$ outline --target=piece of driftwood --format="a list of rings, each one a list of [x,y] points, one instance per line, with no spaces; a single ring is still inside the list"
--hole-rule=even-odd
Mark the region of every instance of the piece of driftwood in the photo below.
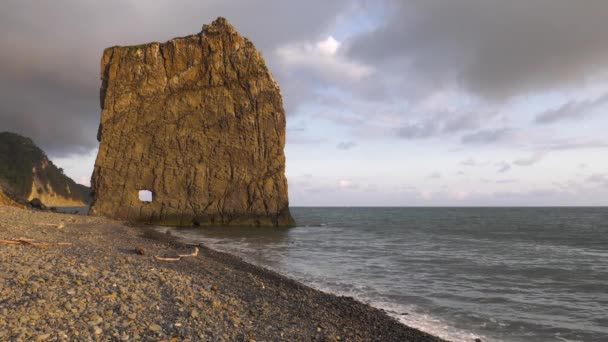
[[[46,247],[55,245],[60,246],[70,246],[73,244],[66,242],[50,243],[34,242],[34,239],[24,238],[21,238],[17,239],[0,240],[0,244],[15,245],[29,245],[37,247]]]
[[[195,247],[195,249],[193,253],[184,255],[177,255],[180,257],[193,257],[198,256],[199,252],[199,251],[198,247]]]
[[[174,258],[167,258],[163,257],[155,256],[155,259],[161,261],[178,261],[182,259],[180,257]]]
[[[183,258],[188,257],[194,257],[199,255],[199,251],[198,247],[195,247],[195,249],[193,253],[189,254],[182,254],[178,255],[178,257],[169,258],[163,257],[155,256],[155,259],[161,261],[179,261]]]
[[[61,229],[65,228],[65,224],[63,223],[58,224],[44,223],[36,223],[37,225],[52,226],[58,228],[56,229]]]

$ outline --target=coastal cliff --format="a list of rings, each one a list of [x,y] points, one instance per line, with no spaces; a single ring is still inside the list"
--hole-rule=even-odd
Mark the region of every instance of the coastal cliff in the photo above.
[[[209,25],[205,25],[199,34],[173,39],[167,42],[123,47],[112,47],[105,50],[101,62],[101,122],[98,133],[100,146],[92,178],[93,199],[90,214],[131,221],[171,225],[211,225],[290,226],[294,223],[289,211],[284,149],[286,120],[280,89],[267,68],[261,55],[250,41],[243,37],[223,18],[219,18]],[[151,201],[142,201],[137,194],[142,190],[151,191]]]
[[[20,206],[20,204],[19,204],[12,199],[11,196],[10,196],[6,194],[4,189],[3,186],[0,185],[0,205]]]
[[[89,188],[76,183],[64,174],[62,170],[53,164],[42,150],[34,144],[32,140],[14,133],[2,132],[0,136],[0,204],[21,206],[35,198],[40,199],[45,206],[87,206],[89,201]]]

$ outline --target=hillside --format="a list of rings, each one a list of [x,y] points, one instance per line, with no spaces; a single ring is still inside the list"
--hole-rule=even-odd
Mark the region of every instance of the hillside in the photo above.
[[[12,197],[5,193],[4,186],[0,185],[0,205],[4,205],[21,206],[11,198]]]
[[[0,201],[7,202],[7,197],[17,202],[23,203],[37,197],[47,206],[84,206],[89,204],[89,188],[76,183],[64,174],[63,170],[54,165],[40,148],[36,146],[32,140],[14,133],[2,132],[0,136],[0,194]]]

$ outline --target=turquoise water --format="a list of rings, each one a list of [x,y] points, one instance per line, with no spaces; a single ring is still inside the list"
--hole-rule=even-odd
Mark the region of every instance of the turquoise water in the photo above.
[[[216,249],[238,254],[248,261],[270,268],[314,287],[337,294],[352,296],[362,301],[383,309],[406,324],[455,341],[471,341],[477,337],[490,341],[608,341],[608,208],[291,208],[299,227],[287,230],[271,229],[174,229],[174,233],[190,241],[205,243]]]

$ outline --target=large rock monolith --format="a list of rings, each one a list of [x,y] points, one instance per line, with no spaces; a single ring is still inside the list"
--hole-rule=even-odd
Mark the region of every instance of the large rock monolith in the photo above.
[[[93,196],[90,214],[131,221],[168,225],[211,225],[290,226],[294,223],[289,211],[284,149],[286,124],[280,89],[267,68],[261,55],[250,41],[243,37],[223,18],[219,18],[209,25],[204,25],[201,33],[160,43],[123,47],[112,47],[105,50],[101,62],[101,122],[98,134],[100,146],[91,183]],[[152,192],[151,201],[141,201],[139,194],[142,189]]]

